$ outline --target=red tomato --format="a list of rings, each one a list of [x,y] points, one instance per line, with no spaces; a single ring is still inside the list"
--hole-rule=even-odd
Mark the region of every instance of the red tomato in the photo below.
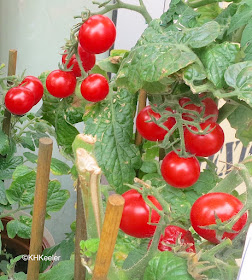
[[[69,96],[74,93],[74,92],[76,85],[76,77],[70,72],[68,72],[60,70],[53,70],[47,77],[46,82],[46,86],[49,93],[53,96],[59,98],[64,98]]]
[[[142,197],[142,195],[133,189],[126,192],[122,195],[124,197],[125,201],[120,227],[122,231],[131,236],[139,238],[145,238],[152,237],[155,231],[156,226],[149,224],[149,215],[150,209],[148,205],[147,205]],[[151,223],[158,223],[160,219],[159,214],[155,210],[151,210]],[[154,196],[148,196],[148,198],[159,210],[163,210],[161,206]]]
[[[31,90],[22,86],[17,86],[19,87],[14,87],[9,90],[6,94],[5,99],[5,105],[9,112],[16,115],[22,115],[30,111],[34,104],[35,99],[34,95]]]
[[[200,125],[201,129],[204,130],[209,124],[209,130],[210,132],[204,135],[195,134],[190,131],[186,128],[184,132],[185,146],[187,151],[194,155],[199,156],[207,157],[213,155],[219,151],[223,145],[224,141],[224,133],[222,129],[219,125],[219,124],[212,122],[205,122]],[[194,131],[198,130],[194,127],[190,128]]]
[[[108,17],[101,15],[93,15],[86,21],[82,25],[79,31],[79,35],[78,36],[80,44],[85,51],[96,54],[102,53],[108,50],[113,44],[115,40],[116,36],[116,29],[114,24]]]
[[[161,235],[158,246],[159,251],[172,251],[172,248],[167,244],[176,244],[181,245],[185,247],[187,252],[196,252],[195,247],[195,243],[193,238],[191,232],[180,227],[174,225],[170,225],[165,228],[165,230],[164,235]],[[150,245],[152,241],[152,239],[149,244],[150,247]]]
[[[186,188],[191,186],[195,183],[196,183],[200,175],[200,165],[196,157],[193,157],[195,156],[185,158],[178,155],[173,151],[172,151],[166,155],[163,160],[161,166],[161,173],[165,181],[170,185],[177,188]]]
[[[80,88],[82,96],[87,100],[91,102],[97,102],[102,100],[105,99],[109,92],[109,85],[107,80],[103,75],[99,74],[92,74],[83,80],[83,81]]]
[[[213,243],[220,243],[221,240],[225,238],[234,239],[239,233],[242,229],[246,223],[247,219],[247,213],[243,214],[240,219],[236,222],[232,228],[233,232],[227,232],[221,233],[219,238],[216,233],[216,230],[212,229],[201,228],[201,227],[216,224],[216,217],[218,217],[222,222],[227,221],[237,214],[241,210],[243,206],[239,199],[230,194],[226,193],[209,193],[202,196],[196,200],[191,209],[190,217],[192,225],[194,229],[200,236]]]
[[[96,59],[95,55],[93,54],[87,53],[79,44],[78,47],[78,51],[80,58],[82,62],[82,65],[85,71],[86,72],[90,71],[93,67],[95,65]],[[72,67],[73,65],[72,70],[73,74],[77,77],[80,77],[81,75],[81,70],[78,63],[75,53],[69,60],[67,67],[68,68]],[[67,54],[63,54],[65,55],[62,55],[62,63],[65,64],[66,62],[66,60]]]
[[[198,106],[192,103],[187,105],[183,105],[191,101],[190,98],[186,97],[183,97],[179,99],[179,105],[185,109],[194,111],[199,113],[200,114],[204,109],[204,113],[203,118],[205,118],[210,115],[214,115],[206,120],[209,121],[216,122],[218,118],[218,112],[219,114],[218,108],[214,100],[208,97],[205,98],[201,100],[202,106]],[[194,114],[187,113],[183,113],[182,118],[183,116],[183,119],[191,121],[193,118],[189,116]],[[202,94],[198,95],[201,96],[202,96]]]
[[[161,117],[159,113],[157,113],[152,110],[150,105],[149,105],[145,107],[145,108],[141,110],[137,116],[136,121],[136,127],[139,133],[146,139],[150,141],[159,141],[163,140],[168,131],[164,129],[156,124],[154,122],[150,121],[152,116],[157,120]],[[169,117],[163,124],[170,130],[174,125],[176,123],[175,118],[171,117]],[[172,112],[171,108],[167,108],[165,109]]]
[[[36,77],[32,76],[27,76],[21,83],[20,85],[22,85],[26,88],[30,89],[34,95],[35,101],[34,105],[36,105],[41,99],[43,95],[44,90],[42,82]]]

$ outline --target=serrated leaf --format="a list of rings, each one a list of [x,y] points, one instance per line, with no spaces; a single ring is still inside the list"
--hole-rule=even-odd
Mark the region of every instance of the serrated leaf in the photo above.
[[[34,194],[35,185],[36,177],[36,172],[30,168],[26,166],[19,166],[13,175],[13,179],[9,189],[6,190],[6,195],[8,200],[10,204],[17,203],[18,203],[22,206],[31,205]]]
[[[245,48],[245,60],[252,60],[252,21],[250,21],[246,26],[242,34],[241,43],[241,47],[244,48]]]
[[[106,72],[114,73],[118,73],[117,72],[119,68],[119,64],[116,64],[111,62],[111,58],[109,57],[107,58],[106,58],[97,62],[97,66],[99,67]]]
[[[14,278],[12,279],[17,280],[27,280],[27,274],[26,274],[23,272],[19,272],[14,274]],[[9,279],[8,275],[3,275],[5,276],[1,276],[0,279],[1,280],[9,280]]]
[[[46,205],[46,211],[49,212],[56,212],[60,210],[64,205],[70,196],[70,194],[68,190],[65,190],[61,189],[61,185],[59,181],[55,180],[51,180],[49,183],[48,188],[47,200]]]
[[[62,175],[66,174],[65,175],[69,173],[70,171],[70,167],[65,163],[60,160],[56,159],[57,158],[52,158],[51,160],[51,164],[50,168],[51,172],[55,175]]]
[[[197,8],[197,11],[200,15],[198,19],[197,20],[198,23],[203,24],[207,22],[215,19],[221,12],[222,11],[218,3],[213,3],[211,4],[205,5],[201,7]]]
[[[3,180],[7,179],[11,179],[12,174],[18,165],[22,164],[23,162],[23,158],[20,156],[13,156],[15,157],[7,158],[0,158],[0,179]]]
[[[45,248],[42,253],[43,256],[53,256],[58,250],[60,246],[60,244],[56,244],[58,245],[55,245],[49,248]],[[40,261],[40,270],[39,268],[40,273],[46,270],[47,268],[51,263],[51,261],[49,260],[44,260]]]
[[[195,92],[195,82],[204,80],[205,79],[207,74],[206,73],[205,69],[202,64],[194,63],[184,69],[183,74],[183,78],[185,82],[190,88],[192,92]]]
[[[239,45],[237,44],[232,43],[228,42],[223,42],[225,43],[214,45],[206,49],[201,55],[201,59],[205,67],[207,74],[208,79],[218,88],[223,88],[225,85],[224,73],[229,66],[234,63],[239,52]]]
[[[8,236],[9,238],[13,238],[17,235],[22,238],[30,238],[31,232],[31,225],[28,224],[24,221],[26,220],[20,221],[15,219],[8,222],[6,227]],[[27,216],[26,218],[28,218]]]
[[[1,129],[0,132],[0,155],[4,155],[3,156],[7,154],[9,150],[9,142],[8,137]]]
[[[193,280],[192,276],[188,273],[187,269],[187,260],[183,258],[181,258],[168,251],[167,251],[160,253],[151,260],[148,265],[145,271],[144,278],[142,279],[147,280],[151,279],[154,280],[167,280],[169,277],[169,280]]]
[[[236,138],[240,139],[242,143],[245,147],[248,146],[251,141],[252,137],[252,108],[250,109],[244,106],[238,106],[235,110],[230,116],[229,114],[228,120],[232,128],[233,127],[236,131]]]
[[[238,98],[244,101],[251,106],[252,106],[252,61],[244,61],[246,62],[242,62],[234,64],[230,66],[229,66],[224,75],[226,83],[230,86],[234,88]]]
[[[154,161],[143,161],[142,166],[141,164],[140,170],[144,172],[145,173],[156,173],[157,171],[157,166],[158,164],[156,160],[156,162]]]
[[[31,132],[27,132],[26,131],[25,136],[21,136],[20,139],[20,144],[25,148],[27,148],[31,150],[31,151],[35,151],[35,147],[36,148],[32,137],[32,133]]]
[[[0,182],[0,204],[5,205],[9,204],[8,203],[8,201],[6,197],[6,190],[4,184],[4,183],[1,179]]]
[[[37,162],[38,156],[30,152],[24,152],[23,154],[27,159],[29,161],[33,163],[36,163]]]
[[[85,122],[85,134],[97,135],[97,141],[95,144],[95,155],[98,163],[105,175],[110,185],[112,186],[120,193],[126,190],[125,183],[132,183],[135,176],[135,169],[140,167],[141,161],[139,151],[135,145],[131,143],[133,135],[133,117],[136,106],[136,97],[130,93],[126,89],[122,89],[117,93],[115,93],[111,99],[101,104],[96,104],[86,117]]]
[[[39,275],[39,280],[74,280],[74,262],[73,260],[69,260],[67,261],[62,261],[60,262],[56,265],[52,267],[49,271]]]

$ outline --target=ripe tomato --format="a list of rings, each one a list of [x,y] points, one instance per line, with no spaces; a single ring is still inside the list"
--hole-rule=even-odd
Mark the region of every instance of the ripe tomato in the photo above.
[[[200,114],[203,110],[204,108],[204,113],[203,118],[205,118],[210,115],[214,115],[206,120],[208,121],[215,122],[216,122],[218,118],[218,113],[219,113],[217,105],[214,100],[208,97],[205,98],[201,100],[202,106],[197,106],[197,105],[192,103],[187,105],[183,105],[191,101],[190,98],[186,97],[183,97],[179,99],[179,105],[185,109],[195,111],[199,113]],[[193,118],[189,116],[194,114],[187,113],[183,113],[182,118],[183,116],[183,119],[191,121]],[[201,93],[199,96],[203,96]]]
[[[82,62],[82,65],[86,73],[92,69],[95,64],[96,60],[96,58],[94,54],[87,53],[79,44],[78,47],[78,51],[80,58]],[[67,67],[68,68],[72,67],[72,72],[76,77],[80,77],[81,75],[81,70],[78,63],[75,53],[69,60]],[[62,63],[65,64],[66,62],[66,60],[67,54],[63,54],[65,55],[62,55]]]
[[[207,157],[212,155],[216,153],[220,150],[223,145],[224,141],[224,133],[222,129],[219,124],[212,122],[205,122],[200,125],[201,129],[204,130],[209,124],[209,130],[210,132],[204,135],[195,134],[190,131],[186,128],[184,132],[185,146],[187,151],[194,155],[199,156]],[[194,127],[190,128],[194,131],[198,130]]]
[[[11,88],[6,94],[5,99],[5,105],[9,112],[16,115],[22,115],[28,112],[33,107],[35,100],[34,94],[33,94],[31,90],[25,87],[21,86]]]
[[[76,85],[76,77],[70,72],[68,72],[60,70],[53,70],[47,77],[46,82],[46,86],[49,93],[53,96],[59,98],[64,98],[70,96],[74,92]]]
[[[218,217],[222,222],[227,221],[234,216],[242,209],[243,205],[239,199],[230,194],[226,193],[209,193],[202,196],[196,200],[191,209],[190,217],[191,223],[194,229],[200,236],[213,243],[220,243],[221,240],[225,238],[234,239],[239,233],[242,229],[246,223],[247,219],[247,213],[244,213],[238,221],[234,225],[232,228],[233,232],[223,232],[219,237],[216,233],[216,230],[203,228],[201,227],[216,224],[216,218]]]
[[[101,15],[93,15],[86,21],[82,25],[79,31],[79,35],[78,36],[80,44],[85,51],[96,54],[102,53],[108,50],[113,44],[115,40],[116,36],[116,29],[114,24],[108,17]]]
[[[135,190],[131,189],[123,194],[125,201],[122,217],[120,225],[120,229],[129,235],[134,237],[141,238],[145,238],[152,237],[155,231],[156,227],[155,225],[149,225],[149,216],[150,208],[145,202],[141,194]],[[151,210],[151,223],[158,223],[160,219],[159,214],[155,210]],[[154,196],[148,196],[149,200],[160,210],[162,210],[161,206]]]
[[[193,157],[195,156],[185,158],[178,155],[173,151],[172,151],[166,155],[163,160],[161,166],[161,173],[165,181],[170,185],[177,188],[186,188],[192,186],[198,179],[200,175],[200,165],[196,157]]]
[[[180,227],[174,225],[170,225],[165,228],[165,230],[164,235],[161,235],[158,246],[159,251],[172,251],[172,248],[167,244],[176,244],[181,245],[185,247],[185,251],[190,252],[196,252],[195,247],[195,243],[193,238],[191,232]],[[149,243],[149,247],[152,241],[152,239]]]
[[[103,75],[99,74],[92,74],[83,80],[83,81],[80,88],[82,96],[87,100],[91,102],[97,102],[103,100],[108,95],[109,91],[109,85],[107,80]]]
[[[141,110],[137,116],[136,121],[136,127],[139,133],[146,139],[150,141],[159,141],[163,140],[168,131],[159,126],[150,120],[152,115],[157,120],[161,117],[159,113],[157,113],[152,110],[150,105],[149,105],[145,107],[145,108]],[[163,124],[170,130],[174,125],[176,123],[175,118],[171,117],[169,117]],[[169,107],[165,110],[172,111]]]
[[[27,76],[21,83],[20,85],[22,85],[26,88],[30,89],[34,95],[35,101],[34,105],[36,105],[41,99],[43,95],[44,90],[42,82],[36,77],[32,76]]]

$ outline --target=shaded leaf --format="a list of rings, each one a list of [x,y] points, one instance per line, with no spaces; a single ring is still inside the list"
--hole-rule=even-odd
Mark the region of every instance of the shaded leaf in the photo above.
[[[11,179],[13,173],[17,166],[23,163],[23,158],[20,156],[13,156],[15,157],[5,158],[1,157],[0,160],[0,179],[2,180],[7,179]]]

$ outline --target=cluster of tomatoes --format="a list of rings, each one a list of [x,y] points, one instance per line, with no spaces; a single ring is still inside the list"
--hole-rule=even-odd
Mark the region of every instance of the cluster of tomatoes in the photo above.
[[[21,115],[25,114],[31,110],[33,106],[37,104],[41,99],[43,95],[44,90],[43,85],[40,80],[36,77],[32,76],[28,76],[23,79],[19,86],[14,87],[9,90],[8,91],[5,96],[5,105],[9,112],[16,115]]]
[[[116,29],[114,23],[109,18],[102,15],[93,15],[81,25],[78,35],[78,56],[80,59],[84,71],[87,72],[91,70],[95,64],[96,60],[96,55],[107,51],[114,43],[116,36]],[[79,65],[78,60],[75,54],[68,60],[66,52],[62,57],[62,63],[65,64],[69,71],[57,70],[52,71],[48,76],[46,80],[46,86],[49,93],[55,97],[64,98],[72,95],[75,90],[77,81],[76,78],[82,76],[81,69]],[[81,94],[83,98],[91,102],[98,102],[106,98],[109,92],[109,85],[107,80],[102,74],[89,74],[82,82],[80,88]]]
[[[223,145],[224,141],[224,134],[222,129],[217,122],[218,114],[218,108],[214,100],[201,94],[201,106],[196,105],[187,97],[180,98],[179,105],[183,108],[182,119],[189,122],[194,120],[194,112],[203,115],[204,122],[199,125],[203,132],[207,128],[207,133],[203,134],[194,127],[184,128],[184,139],[186,151],[189,155],[184,157],[173,151],[169,152],[164,158],[161,165],[161,173],[165,181],[171,186],[177,188],[186,188],[192,186],[198,179],[200,175],[200,165],[196,156],[207,157],[217,153]],[[227,221],[237,214],[243,207],[241,201],[231,194],[223,193],[208,193],[198,198],[194,203],[191,209],[190,218],[192,227],[200,236],[213,243],[217,244],[225,238],[235,239],[246,223],[247,219],[247,213],[244,213],[232,227],[230,230],[223,230],[223,222]],[[156,210],[150,208],[143,198],[141,193],[133,189],[123,193],[125,203],[120,228],[127,234],[139,238],[151,238],[154,234],[156,228],[155,224],[159,223],[160,215]],[[170,129],[177,123],[171,113],[163,124],[167,130],[157,125],[153,120],[154,117],[157,120],[161,117],[159,113],[153,111],[151,106],[147,106],[137,114],[136,125],[138,132],[146,139],[150,141],[162,141]],[[174,225],[168,225],[160,238],[158,249],[162,251],[168,250],[172,250],[170,244],[179,244],[186,252],[195,252],[195,245],[193,237],[190,231]],[[162,206],[154,196],[149,195],[148,199],[157,209],[162,211]],[[167,111],[173,113],[172,108],[166,108]]]

